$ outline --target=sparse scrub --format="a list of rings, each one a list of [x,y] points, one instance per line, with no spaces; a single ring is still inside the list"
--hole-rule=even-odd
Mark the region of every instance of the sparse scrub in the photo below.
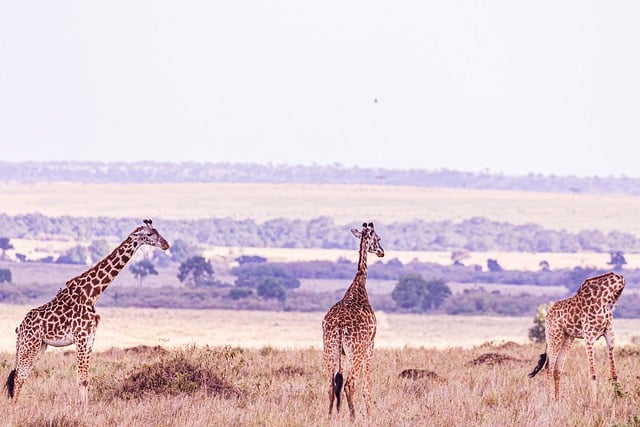
[[[32,374],[38,378],[25,386],[23,399],[14,409],[7,398],[0,399],[0,415],[5,426],[151,426],[269,425],[278,426],[303,425],[328,426],[325,378],[319,349],[284,350],[270,347],[253,350],[230,347],[203,347],[189,346],[177,349],[141,346],[125,349],[116,348],[95,354],[92,375],[92,400],[86,410],[77,405],[74,368],[69,366],[74,357],[73,352],[50,352],[38,362]],[[600,386],[597,403],[589,407],[589,380],[584,373],[584,350],[577,345],[569,351],[566,366],[567,376],[572,382],[559,404],[547,404],[544,378],[528,379],[527,373],[540,351],[539,345],[488,343],[469,349],[449,348],[442,350],[420,348],[378,349],[374,355],[372,426],[423,425],[470,425],[485,426],[508,425],[577,425],[638,426],[640,399],[640,358],[640,346],[624,347],[617,350],[621,386],[617,389],[606,381],[606,350],[599,347],[596,356]],[[135,396],[121,392],[135,373],[154,386]],[[13,354],[0,353],[0,373],[4,377],[12,364]],[[214,377],[227,387],[221,394],[204,388]],[[342,412],[333,423],[348,423],[348,413]],[[363,423],[363,414],[358,412],[356,426]],[[414,370],[414,374],[400,375],[407,370]],[[155,387],[163,381],[171,386]],[[362,395],[356,394],[356,402],[361,401]]]

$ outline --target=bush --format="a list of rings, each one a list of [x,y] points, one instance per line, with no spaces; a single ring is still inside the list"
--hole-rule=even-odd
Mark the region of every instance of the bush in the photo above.
[[[10,270],[8,269],[0,269],[0,283],[6,282],[11,283],[12,279],[12,275]]]
[[[286,292],[285,288],[281,285],[280,281],[274,278],[267,278],[258,285],[257,290],[257,295],[265,299],[276,299],[279,301],[284,301],[286,297]]]
[[[215,284],[213,277],[213,269],[210,262],[201,256],[193,256],[181,263],[177,277],[182,282],[194,287],[205,286]]]
[[[266,282],[279,284],[284,289],[292,289],[300,287],[300,282],[290,270],[281,266],[268,263],[250,263],[235,268],[231,271],[237,276],[235,283],[238,287],[258,288],[261,284]]]
[[[405,309],[412,309],[420,312],[439,308],[446,299],[451,295],[451,291],[444,281],[440,280],[431,280],[427,281],[417,274],[410,274],[401,277],[391,295],[394,301],[401,307]]]
[[[249,288],[243,287],[235,287],[230,290],[228,295],[231,299],[236,300],[249,297],[253,294],[253,290]]]
[[[551,303],[547,304],[542,304],[538,306],[536,315],[533,320],[534,325],[528,331],[528,335],[531,340],[536,343],[540,343],[545,341],[545,328],[546,316],[550,308]]]

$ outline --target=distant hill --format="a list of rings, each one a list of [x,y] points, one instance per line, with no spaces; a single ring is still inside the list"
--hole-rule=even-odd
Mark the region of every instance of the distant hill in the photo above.
[[[306,166],[279,164],[212,163],[124,162],[104,163],[98,162],[57,161],[53,162],[0,162],[0,182],[28,183],[45,182],[115,183],[237,182],[270,183],[333,184],[366,184],[504,190],[518,190],[536,192],[583,193],[600,194],[640,195],[640,179],[624,177],[603,177],[547,176],[536,174],[517,176],[444,170],[433,171],[416,169],[402,170],[375,168],[349,168],[339,164]]]

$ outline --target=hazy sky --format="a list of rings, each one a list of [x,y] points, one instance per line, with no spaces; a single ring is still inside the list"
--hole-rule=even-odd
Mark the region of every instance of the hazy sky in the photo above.
[[[640,24],[640,1],[437,1],[182,1],[6,1],[0,3],[0,160],[194,161],[356,165],[363,167],[447,169],[527,174],[640,176]]]

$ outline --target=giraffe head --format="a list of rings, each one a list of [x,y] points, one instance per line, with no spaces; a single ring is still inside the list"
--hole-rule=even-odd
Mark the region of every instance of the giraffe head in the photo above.
[[[611,296],[609,298],[609,304],[615,304],[621,295],[623,290],[625,286],[625,282],[623,276],[617,274],[613,274],[613,277],[610,283]]]
[[[367,252],[376,254],[379,257],[384,257],[384,250],[380,243],[380,238],[375,231],[373,223],[369,222],[370,223],[363,223],[363,227],[362,231],[355,229],[351,229],[352,234],[356,237],[363,240],[366,248]]]
[[[158,232],[152,225],[152,219],[146,219],[142,221],[146,224],[137,228],[130,234],[130,237],[137,241],[141,244],[144,244],[160,248],[160,249],[165,250],[169,249],[170,245]]]

